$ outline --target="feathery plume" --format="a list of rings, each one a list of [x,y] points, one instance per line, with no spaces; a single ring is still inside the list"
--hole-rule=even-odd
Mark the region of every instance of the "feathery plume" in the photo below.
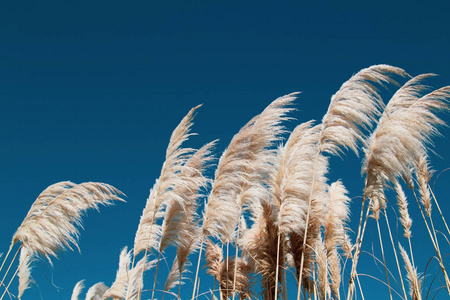
[[[79,298],[79,296],[84,287],[84,280],[80,280],[75,286],[72,293],[71,298],[71,300],[78,300]]]
[[[297,272],[300,272],[302,255],[304,255],[304,261],[302,273],[303,279],[310,276],[310,266],[313,261],[313,248],[320,232],[320,227],[324,223],[325,202],[328,198],[326,179],[326,174],[328,170],[328,159],[318,152],[318,144],[320,133],[320,126],[312,126],[312,121],[297,126],[291,134],[285,146],[279,149],[279,156],[278,171],[272,184],[273,188],[274,202],[279,210],[277,220],[280,232],[283,236],[289,236],[290,241],[289,249],[293,255]],[[309,205],[311,205],[309,222],[307,218]],[[307,230],[306,244],[304,246],[304,239]],[[309,200],[312,194],[311,203]]]
[[[201,197],[200,190],[206,187],[208,182],[207,178],[202,175],[208,163],[212,161],[213,157],[211,151],[217,141],[214,141],[205,145],[192,155],[181,169],[178,183],[174,186],[172,191],[169,196],[171,198],[167,206],[164,220],[162,226],[162,231],[159,251],[163,251],[169,244],[175,244],[185,248],[185,250],[190,250],[192,242],[198,238],[199,231],[198,227],[198,216],[197,212],[198,204],[197,200]]]
[[[30,208],[25,218],[26,219],[33,216],[39,216],[51,201],[53,200],[62,193],[76,186],[76,184],[69,181],[63,181],[51,185],[44,190],[37,198]]]
[[[341,148],[353,150],[358,155],[358,148],[357,143],[365,140],[365,136],[364,132],[370,129],[375,122],[375,118],[380,115],[380,109],[384,106],[381,97],[378,93],[375,84],[382,86],[387,83],[398,84],[391,78],[393,75],[402,76],[408,76],[403,69],[387,65],[375,65],[368,68],[363,69],[357,73],[344,83],[336,94],[332,96],[330,105],[327,112],[322,119],[322,129],[320,139],[319,148],[320,152],[326,152],[334,155],[338,155],[344,151]]]
[[[349,194],[342,182],[339,180],[330,185],[328,190],[329,198],[327,205],[327,213],[324,226],[325,230],[325,246],[328,252],[339,245],[339,246],[343,247],[345,238],[345,224],[349,219],[349,209],[350,199],[347,194]]]
[[[114,283],[111,286],[108,290],[106,290],[103,296],[103,299],[113,298],[114,299],[118,298],[123,300],[126,296],[126,292],[128,284],[128,274],[131,262],[131,251],[128,251],[128,247],[124,247],[120,254],[119,262],[119,266]]]
[[[183,283],[182,279],[186,279],[182,277],[181,277],[184,270],[183,269],[180,273],[179,265],[179,261],[177,256],[176,256],[173,262],[171,270],[168,275],[167,278],[164,288],[165,291],[169,291],[177,285],[182,285]]]
[[[419,191],[421,202],[425,209],[426,214],[431,218],[431,198],[429,189],[428,184],[432,173],[429,169],[428,163],[426,154],[419,157],[416,174],[419,187]]]
[[[431,136],[437,134],[436,125],[444,125],[443,121],[436,116],[437,111],[447,109],[447,101],[450,96],[450,87],[445,87],[421,96],[421,92],[426,88],[419,83],[424,79],[433,75],[425,74],[411,79],[393,95],[379,121],[377,128],[366,143],[364,160],[362,172],[366,174],[365,196],[372,198],[384,188],[388,180],[395,181],[396,176],[405,178],[406,182],[410,181],[411,174],[410,169],[414,167],[420,156],[426,153],[426,143],[430,142]]]
[[[200,106],[191,109],[185,117],[181,121],[172,133],[166,153],[166,159],[163,164],[160,176],[156,181],[147,200],[146,205],[141,216],[140,222],[135,237],[133,253],[135,257],[141,252],[145,250],[149,251],[160,248],[158,243],[161,233],[161,226],[155,222],[164,216],[164,208],[167,204],[169,200],[169,196],[175,197],[172,191],[179,182],[178,177],[184,164],[189,157],[193,150],[189,148],[181,148],[182,143],[188,139],[192,134],[190,131],[195,112]]]
[[[223,253],[222,248],[218,245],[214,243],[209,239],[206,239],[205,244],[206,244],[205,257],[206,261],[206,265],[208,268],[207,273],[214,277],[214,278],[218,279],[220,278],[221,268],[221,264],[223,260]]]
[[[338,180],[330,185],[328,191],[329,197],[329,201],[327,204],[327,214],[325,218],[324,228],[325,230],[324,235],[326,252],[329,263],[329,270],[331,282],[331,288],[334,294],[339,298],[339,287],[341,282],[339,257],[337,247],[340,246],[343,248],[347,247],[346,242],[347,236],[345,230],[345,224],[349,219],[349,209],[350,199],[347,195],[348,193],[345,187],[340,180]]]
[[[228,299],[231,295],[232,291],[233,283],[235,283],[235,291],[240,294],[240,299],[246,299],[250,298],[251,293],[250,288],[250,281],[249,274],[251,269],[247,262],[241,258],[234,258],[229,260],[229,264],[227,268],[226,261],[223,261],[220,268],[220,277],[219,281],[222,292],[222,300]],[[235,268],[235,263],[237,265]],[[236,274],[236,278],[234,277]]]
[[[354,246],[352,245],[351,240],[347,233],[344,236],[343,244],[342,246],[344,253],[345,257],[350,258],[352,258],[352,251]]]
[[[315,259],[317,266],[317,277],[319,285],[319,291],[320,299],[328,299],[327,295],[329,294],[328,271],[328,261],[325,246],[321,238],[316,240],[315,248],[314,253],[315,251]]]
[[[102,282],[98,282],[100,283],[97,283],[90,288],[88,289],[85,300],[101,300],[102,298],[102,297],[108,289],[108,287]]]
[[[281,233],[286,235],[293,231],[300,235],[304,230],[306,225],[305,222],[308,205],[307,200],[310,192],[310,188],[305,181],[305,177],[309,177],[310,173],[306,174],[307,170],[313,170],[305,165],[309,163],[313,160],[316,153],[317,133],[317,126],[313,131],[312,126],[312,121],[297,126],[291,134],[284,147],[279,147],[277,155],[277,171],[272,178],[273,198],[273,202],[279,210],[278,223]]]
[[[18,297],[20,300],[25,290],[29,288],[31,281],[31,265],[33,258],[33,253],[29,253],[31,252],[25,247],[22,247],[20,251],[19,264],[18,276],[19,278],[19,286]]]
[[[405,268],[407,272],[407,277],[410,283],[410,295],[412,300],[420,300],[422,299],[421,292],[421,288],[422,280],[417,273],[417,270],[413,267],[409,258],[404,248],[399,244],[401,255],[405,263]]]
[[[127,295],[129,295],[126,300],[138,300],[139,291],[143,291],[143,273],[152,268],[156,264],[156,260],[153,260],[147,263],[147,256],[142,257],[134,267],[134,268],[129,271],[129,279],[127,287]]]
[[[395,183],[395,190],[397,194],[397,201],[399,209],[400,215],[400,221],[404,231],[404,237],[409,239],[411,236],[411,232],[412,220],[410,217],[408,210],[408,204],[406,196],[399,182],[397,180]]]
[[[44,192],[45,197],[38,198],[38,204],[32,207],[32,212],[24,220],[13,236],[13,243],[20,241],[27,249],[33,253],[38,253],[45,257],[50,261],[50,256],[56,257],[56,251],[63,249],[72,249],[72,245],[78,248],[77,239],[79,234],[78,227],[81,227],[81,219],[83,212],[89,209],[94,209],[99,210],[99,205],[110,205],[115,201],[125,201],[118,196],[122,194],[119,190],[105,183],[87,182],[72,186],[71,184],[56,186],[58,191],[53,194]]]
[[[238,223],[244,206],[253,201],[259,201],[259,197],[265,192],[263,188],[273,169],[273,153],[270,149],[284,131],[281,122],[287,119],[286,114],[293,109],[287,107],[294,100],[297,93],[293,93],[279,98],[272,102],[262,113],[251,120],[234,136],[225,152],[221,156],[215,175],[214,183],[209,197],[207,207],[205,211],[203,229],[204,234],[219,238],[225,243],[233,240],[235,229]]]
[[[267,300],[273,299],[275,290],[277,283],[275,282],[277,265],[276,265],[278,233],[278,227],[276,223],[277,213],[276,206],[271,205],[269,201],[263,201],[259,204],[254,203],[252,208],[253,226],[247,230],[241,241],[243,249],[247,252],[250,259],[250,265],[254,265],[257,273],[261,275],[261,283],[263,298]],[[284,266],[284,258],[282,256],[277,268]],[[285,244],[281,242],[280,253],[284,253],[283,248]]]

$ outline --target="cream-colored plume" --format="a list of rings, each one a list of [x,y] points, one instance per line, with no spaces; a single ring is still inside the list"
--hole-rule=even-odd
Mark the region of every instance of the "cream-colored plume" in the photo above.
[[[336,94],[332,96],[330,104],[327,111],[322,120],[322,129],[320,139],[320,152],[325,152],[336,155],[344,151],[342,149],[351,149],[358,155],[358,143],[365,140],[365,132],[370,129],[375,122],[376,117],[380,115],[380,110],[384,106],[375,84],[382,85],[389,83],[397,84],[392,76],[408,76],[403,69],[387,65],[375,65],[368,68],[363,69],[357,73],[344,83]]]
[[[182,143],[188,139],[192,134],[190,130],[195,113],[195,111],[201,106],[197,106],[190,110],[188,114],[184,117],[172,133],[166,153],[166,159],[163,164],[160,176],[156,181],[147,200],[146,205],[141,216],[140,222],[135,236],[134,247],[134,256],[145,250],[158,249],[162,227],[156,221],[164,216],[164,209],[170,199],[176,197],[172,190],[180,183],[179,176],[183,167],[193,150],[189,148],[181,148]]]
[[[125,201],[118,196],[123,194],[120,191],[110,185],[104,183],[88,182],[76,185],[68,182],[63,182],[51,186],[42,193],[31,208],[29,213],[15,233],[13,237],[13,243],[19,241],[33,254],[38,253],[47,258],[50,262],[50,256],[57,257],[57,250],[70,249],[74,246],[78,248],[77,240],[79,235],[78,228],[82,225],[81,218],[84,212],[89,209],[94,209],[98,210],[100,205],[110,205],[115,201]]]

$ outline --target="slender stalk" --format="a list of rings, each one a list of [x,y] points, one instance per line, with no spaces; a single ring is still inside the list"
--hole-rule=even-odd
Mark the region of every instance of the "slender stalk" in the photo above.
[[[398,270],[403,291],[405,298],[406,299],[407,299],[407,295],[406,291],[402,274],[399,262],[396,248],[394,243],[390,226],[387,215],[387,211],[385,209],[384,213],[387,226],[394,254]]]
[[[180,271],[179,274],[178,290],[178,292],[177,297],[180,298],[181,288],[182,272],[181,268],[179,271]]]
[[[429,190],[433,198],[437,208],[438,208],[438,210],[444,223],[446,228],[449,235],[450,237],[450,231],[444,216],[441,210],[437,200],[434,193],[433,192],[429,184],[427,183]]]
[[[154,281],[152,293],[152,297],[151,299],[153,300],[154,299],[155,289],[156,289],[157,277],[160,261],[161,253],[161,251],[158,251],[159,255],[158,253],[158,258],[156,268],[155,270]]]
[[[214,277],[214,282],[213,289],[211,291],[211,299],[213,299],[214,294],[217,281],[217,279],[218,278]]]
[[[379,220],[377,218],[376,222],[377,226],[380,245],[382,255],[383,263],[385,269],[387,284],[389,292],[390,299],[392,300],[392,294],[391,287],[389,279],[389,276],[386,263],[384,252],[383,242],[382,241],[380,228],[379,224]]]
[[[12,260],[9,265],[8,269],[7,269],[5,274],[2,279],[0,283],[0,288],[3,285],[4,281],[10,270],[14,262],[22,247],[22,245],[21,245],[16,252]],[[8,286],[9,288],[9,285]],[[6,289],[7,291],[7,288]]]
[[[145,249],[144,257],[145,259],[145,264],[147,261],[148,247],[150,246],[150,242],[152,233],[152,230],[154,222],[153,221],[150,227],[149,233],[148,237],[149,243]],[[139,287],[138,290],[137,300],[140,300],[141,298],[141,287]],[[156,216],[156,207],[153,208],[155,209],[154,211],[152,219],[154,221]],[[143,277],[145,270],[145,266],[142,270],[141,276],[143,279]],[[132,268],[134,268],[135,257],[135,253],[134,255]],[[126,299],[128,299],[128,291],[127,289],[127,294]],[[155,281],[156,283],[156,279],[155,277]],[[158,261],[159,263],[159,258]]]
[[[19,270],[20,265],[15,272],[13,276],[6,287],[5,290],[0,298],[0,300],[2,300],[5,295],[7,292],[9,287],[16,276]]]
[[[430,215],[430,217],[429,218],[433,233],[436,244],[436,250],[438,254],[438,257],[440,261],[441,266],[444,276],[446,282],[446,286],[449,294],[450,296],[450,280],[447,273],[443,263],[441,252],[439,246],[438,238],[437,238],[433,220]]]
[[[275,283],[274,300],[277,300],[278,296],[278,282],[279,268],[280,252],[281,234],[282,233],[278,232],[277,253],[276,268]]]
[[[315,158],[315,160],[313,170],[313,176],[311,186],[310,195],[308,201],[308,209],[307,213],[305,229],[302,248],[303,247],[300,265],[299,279],[298,282],[297,300],[300,300],[300,296],[301,282],[303,270],[304,259],[306,246],[306,242],[310,216],[312,199],[313,190],[316,174],[316,170],[319,154],[320,156],[320,151],[317,151]]]
[[[347,296],[347,300],[349,300],[353,298],[354,288],[355,284],[354,281],[356,276],[357,278],[356,268],[361,251],[360,251],[364,234],[370,211],[368,207],[366,210],[366,215],[364,219],[364,222],[362,222],[363,211],[364,207],[364,197],[363,199],[361,213],[360,223],[358,229],[357,241],[355,244],[355,251],[353,257],[352,264],[352,268],[349,283],[348,291]]]
[[[195,298],[197,285],[199,270],[200,266],[201,256],[203,248],[204,240],[205,237],[203,233],[201,240],[199,253],[197,265],[195,278],[194,281],[194,286],[191,300],[194,300]]]
[[[438,257],[438,260],[446,282],[446,287],[449,294],[450,296],[450,281],[442,260],[441,254],[436,243],[435,239],[432,234],[424,213],[422,207],[419,202],[418,198],[414,190],[413,191],[414,195],[418,206],[426,226],[431,240],[433,244],[435,250]],[[435,237],[435,232],[434,235]]]
[[[138,294],[136,299],[139,300],[141,299],[141,287],[138,287]],[[145,250],[144,254],[145,262],[146,262],[148,250],[148,246]],[[127,290],[126,299],[128,300],[129,296],[129,289],[130,291],[129,287]],[[143,275],[145,268],[143,268],[141,276],[143,277]],[[135,258],[134,256],[133,260],[133,264],[134,264]],[[132,268],[134,268],[134,265],[132,265]]]
[[[314,299],[317,300],[317,291],[316,274],[316,269],[314,263],[312,268],[313,284],[313,291]]]
[[[235,259],[234,273],[233,282],[233,288],[232,299],[234,300],[235,296],[236,282],[237,269],[238,261],[237,263],[238,255],[239,244],[240,228],[241,222],[239,219],[237,231],[236,241],[235,246],[236,244]],[[241,216],[242,212],[242,206],[240,206],[239,218]]]
[[[200,279],[197,284],[197,288],[195,298],[198,299],[199,293]]]
[[[356,281],[357,279],[359,289],[361,294],[362,300],[363,300],[365,299],[361,285],[358,274],[356,276]]]
[[[0,273],[1,271],[2,270],[5,263],[10,253],[11,252],[14,245],[12,242],[5,257],[4,258],[2,263],[0,267]]]
[[[287,293],[288,292],[287,288],[286,271],[286,265],[285,263],[283,264],[282,273],[281,275],[283,279],[283,285],[282,290],[283,300],[287,300],[288,296]],[[286,247],[282,247],[283,255],[282,257],[285,258],[286,256],[285,251]],[[285,261],[285,259],[282,260]]]
[[[229,242],[227,242],[226,253],[226,294],[228,297],[229,289],[228,283],[229,275]]]
[[[23,262],[27,260],[24,259],[19,265],[16,270],[14,274],[8,284],[5,288],[5,290],[0,298],[0,300],[3,299],[3,298],[8,291],[9,286],[10,286],[17,274]],[[1,287],[3,283],[3,282],[5,278],[8,273],[11,266],[18,254],[22,247],[22,244],[17,251],[5,275],[0,284]],[[26,257],[30,254],[28,253],[27,252]]]
[[[414,261],[412,248],[411,237],[408,238],[410,253],[411,261],[414,268],[415,268],[415,264]]]

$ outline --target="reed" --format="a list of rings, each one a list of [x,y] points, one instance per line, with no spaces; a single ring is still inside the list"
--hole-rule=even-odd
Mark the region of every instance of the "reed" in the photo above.
[[[192,291],[191,300],[207,298],[224,300],[237,298],[274,300],[291,298],[320,300],[368,298],[365,294],[366,276],[387,287],[384,291],[392,299],[423,299],[424,284],[419,272],[424,270],[423,257],[413,252],[414,229],[419,226],[426,226],[441,272],[436,275],[450,294],[450,286],[446,266],[447,245],[438,239],[440,233],[449,240],[447,222],[430,185],[431,175],[428,156],[433,137],[439,134],[438,128],[445,125],[438,114],[448,110],[450,87],[433,89],[423,84],[435,74],[427,74],[411,77],[402,69],[386,65],[375,65],[357,72],[332,97],[328,109],[320,124],[310,121],[297,124],[290,133],[285,126],[298,92],[278,98],[241,128],[232,139],[218,161],[213,178],[207,178],[213,168],[215,140],[198,149],[184,146],[192,135],[193,120],[199,106],[192,108],[176,127],[171,135],[160,174],[151,189],[138,226],[133,247],[121,249],[115,281],[109,287],[100,281],[87,290],[85,299],[141,300],[158,298],[183,299],[188,298],[181,287],[185,282]],[[39,195],[12,238],[12,242],[0,268],[2,300],[18,273],[18,299],[24,298],[31,282],[30,275],[33,260],[42,257],[50,262],[63,250],[78,249],[78,239],[84,211],[123,200],[121,192],[110,185],[92,182],[77,184],[65,180],[50,186]],[[333,172],[331,156],[343,156],[349,150],[357,154],[362,147],[364,154],[362,160],[363,190],[360,213],[350,216],[351,194],[341,179],[331,183],[328,178]],[[382,275],[365,274],[359,262],[364,259],[365,265],[372,260],[381,265]],[[424,223],[413,221],[407,193],[413,194]],[[166,272],[157,272],[164,267],[163,258],[170,246],[176,254]],[[379,90],[389,87],[399,87],[388,102],[384,103]],[[363,241],[369,230],[377,234],[371,254]],[[79,299],[84,285],[83,279],[74,286],[71,299]],[[207,286],[202,279],[202,272],[214,277],[214,286]],[[197,252],[196,271],[191,270],[190,256]],[[440,216],[439,220],[434,219],[432,204],[436,205]],[[144,278],[145,271],[155,269],[153,278]],[[351,218],[357,218],[358,227],[350,228]],[[447,228],[446,233],[439,232],[440,223]],[[402,227],[401,235],[396,234],[396,227]],[[401,246],[407,240],[408,252]],[[398,217],[394,217],[390,210],[398,211]],[[397,206],[392,206],[391,199],[396,199]],[[403,183],[412,190],[403,190]],[[165,280],[157,279],[167,273]],[[201,270],[203,260],[206,271]]]

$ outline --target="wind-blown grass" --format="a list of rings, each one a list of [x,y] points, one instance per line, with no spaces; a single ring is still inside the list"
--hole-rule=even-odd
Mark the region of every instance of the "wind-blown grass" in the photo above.
[[[448,277],[444,252],[448,249],[441,237],[450,238],[436,228],[432,207],[433,200],[439,206],[430,185],[429,147],[440,126],[446,125],[438,115],[448,110],[450,86],[434,90],[422,84],[434,74],[425,74],[406,79],[409,75],[402,69],[386,65],[375,65],[357,72],[332,96],[330,105],[320,124],[309,121],[299,124],[289,133],[285,126],[298,92],[278,98],[247,123],[232,139],[218,161],[213,178],[207,178],[213,168],[215,140],[198,149],[184,146],[192,136],[191,129],[198,106],[191,109],[174,130],[170,138],[161,172],[151,189],[136,232],[134,245],[121,250],[115,281],[108,286],[100,282],[88,289],[85,299],[187,299],[186,293],[181,293],[181,284],[188,286],[192,292],[191,299],[227,299],[237,297],[241,299],[295,299],[352,299],[364,297],[364,276],[371,276],[386,285],[391,299],[423,299],[425,287],[420,272],[424,272],[424,266],[415,259],[411,240],[414,234],[412,210],[417,208],[428,231],[440,270],[436,275],[450,295],[450,281]],[[3,299],[17,273],[19,277],[19,299],[30,286],[30,270],[33,258],[42,257],[51,262],[61,251],[77,248],[82,215],[86,210],[122,200],[120,191],[110,185],[92,182],[80,184],[64,181],[50,186],[39,195],[13,237],[11,246],[0,268]],[[349,149],[357,154],[363,148],[362,173],[365,177],[363,195],[352,195],[341,180],[330,183],[330,174],[333,170],[331,156],[343,156]],[[369,260],[381,263],[384,274],[377,277],[358,271],[367,251],[364,237],[370,227],[377,230],[379,250],[373,250]],[[173,264],[161,275],[158,271],[165,253],[170,247],[174,248]],[[350,214],[350,202],[357,196],[362,197],[360,214]],[[398,88],[386,104],[379,90],[388,86]],[[80,299],[84,281],[79,281],[74,287],[71,299]],[[16,273],[6,281],[15,259],[21,253]],[[212,276],[215,283],[211,287],[198,279],[206,274]],[[10,263],[6,264],[14,244],[20,242],[20,246]],[[197,263],[191,268],[190,255],[198,251]],[[358,227],[350,228],[351,217],[359,218]],[[419,206],[413,208],[409,199],[415,199]],[[149,269],[155,270],[152,277],[145,275]],[[391,217],[391,210],[398,212],[398,218]],[[407,239],[409,247],[403,248],[403,238]],[[393,228],[401,227],[399,235]],[[207,270],[201,269],[202,261]]]

